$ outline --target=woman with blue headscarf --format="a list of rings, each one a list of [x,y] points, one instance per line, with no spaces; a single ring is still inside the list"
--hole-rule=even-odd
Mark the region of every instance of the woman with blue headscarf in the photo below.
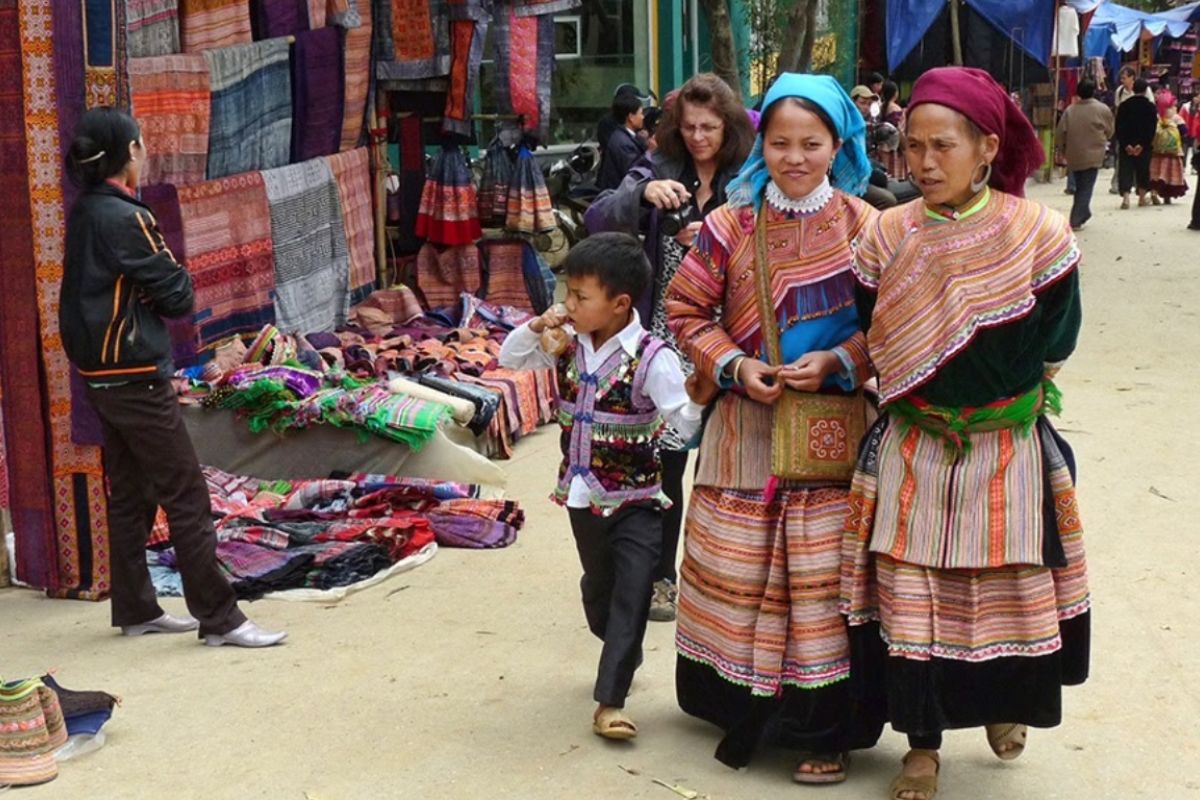
[[[715,757],[734,768],[746,764],[760,742],[776,743],[801,753],[793,778],[800,783],[831,783],[846,779],[846,751],[875,744],[882,722],[853,717],[847,687],[851,659],[845,624],[838,612],[840,544],[854,457],[864,426],[861,384],[869,372],[865,341],[858,328],[851,268],[855,243],[877,213],[859,198],[869,176],[862,116],[836,80],[827,76],[783,74],[765,96],[757,141],[744,168],[728,187],[728,202],[710,214],[666,293],[668,324],[697,369],[690,387],[698,400],[716,397],[700,444],[698,468],[686,523],[677,626],[677,694],[682,710],[718,725],[726,732]]]

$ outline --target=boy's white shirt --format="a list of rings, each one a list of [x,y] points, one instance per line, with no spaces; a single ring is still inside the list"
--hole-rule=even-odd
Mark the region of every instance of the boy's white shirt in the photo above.
[[[648,364],[644,390],[666,422],[676,429],[685,440],[691,438],[699,428],[703,409],[691,401],[686,392],[684,377],[678,355],[668,348],[661,348]],[[534,369],[555,366],[556,358],[541,349],[540,335],[530,330],[528,322],[511,332],[504,340],[499,358],[500,366],[510,369]],[[585,365],[588,371],[598,369],[619,347],[635,357],[640,342],[646,333],[640,322],[639,314],[634,310],[629,324],[597,350],[593,346],[591,334],[578,334],[576,338],[583,352]],[[567,504],[570,508],[586,508],[590,506],[588,487],[581,476],[572,478]]]

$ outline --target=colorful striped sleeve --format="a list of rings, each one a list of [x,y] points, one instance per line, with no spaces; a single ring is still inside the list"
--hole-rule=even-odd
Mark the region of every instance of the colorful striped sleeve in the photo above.
[[[726,269],[729,257],[728,232],[735,230],[738,223],[733,213],[724,205],[710,214],[667,289],[665,300],[669,327],[685,352],[699,370],[723,384],[722,370],[731,359],[743,353],[719,322],[720,311],[725,297]]]

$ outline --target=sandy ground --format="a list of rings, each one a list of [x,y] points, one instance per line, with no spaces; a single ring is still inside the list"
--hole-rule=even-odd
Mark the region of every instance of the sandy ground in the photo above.
[[[122,639],[108,627],[108,605],[47,600],[30,590],[0,590],[0,670],[12,678],[56,667],[68,687],[105,689],[123,696],[103,750],[65,765],[57,782],[12,795],[33,798],[283,798],[319,800],[362,798],[670,798],[677,795],[653,782],[656,777],[717,800],[769,797],[882,798],[905,747],[903,737],[888,731],[874,751],[855,754],[850,781],[839,788],[807,789],[790,783],[791,754],[764,752],[747,771],[731,771],[712,758],[718,732],[680,713],[674,702],[672,624],[650,623],[645,661],[628,706],[643,730],[635,744],[610,744],[590,734],[591,683],[599,646],[587,633],[577,598],[578,567],[564,513],[544,499],[552,484],[557,439],[545,429],[521,443],[509,469],[512,495],[524,503],[530,521],[516,545],[499,552],[442,551],[426,566],[334,605],[263,601],[248,607],[254,619],[291,632],[287,645],[266,651],[203,648],[188,636]],[[988,750],[981,730],[948,734],[940,798],[1200,798],[1200,689],[1196,680],[1200,630],[1196,605],[1198,472],[1186,462],[1196,446],[1200,290],[1193,278],[1200,261],[1200,235],[1187,231],[1188,205],[1118,211],[1102,174],[1092,220],[1081,237],[1086,322],[1079,350],[1060,378],[1067,402],[1061,426],[1077,450],[1095,606],[1092,678],[1086,685],[1066,691],[1064,725],[1035,733],[1022,760],[1001,764]],[[1065,212],[1070,202],[1061,182],[1032,188],[1031,195]],[[167,600],[168,611],[183,611],[181,600]]]

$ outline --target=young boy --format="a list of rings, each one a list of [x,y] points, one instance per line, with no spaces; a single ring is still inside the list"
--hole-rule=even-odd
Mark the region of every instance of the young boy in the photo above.
[[[649,283],[650,267],[638,240],[623,233],[603,233],[589,237],[571,250],[564,263],[568,288],[565,316],[558,306],[513,331],[504,341],[499,362],[506,368],[558,368],[562,458],[554,501],[566,505],[584,574],[581,583],[583,606],[590,630],[604,642],[594,692],[593,732],[608,739],[630,739],[637,735],[637,727],[622,710],[634,673],[642,661],[642,640],[646,628],[653,575],[661,550],[661,512],[669,503],[662,490],[657,438],[666,421],[688,438],[700,427],[701,408],[689,401],[678,357],[643,328],[633,304]],[[571,322],[576,333],[557,357],[543,350],[541,334]]]

